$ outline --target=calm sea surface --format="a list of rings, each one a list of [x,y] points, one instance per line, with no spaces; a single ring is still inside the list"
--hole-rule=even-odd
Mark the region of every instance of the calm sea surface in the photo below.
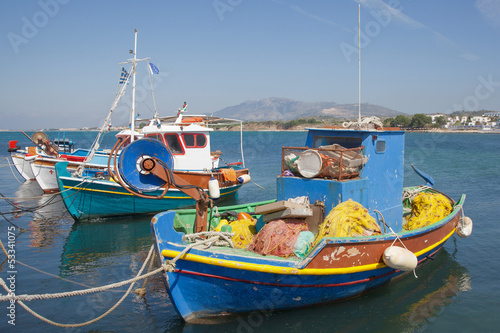
[[[500,324],[500,256],[497,251],[500,241],[500,134],[449,134],[407,133],[406,138],[405,165],[405,185],[423,184],[410,168],[411,163],[432,175],[436,182],[435,187],[457,200],[463,192],[467,194],[465,213],[475,222],[472,236],[465,240],[453,235],[435,259],[417,270],[418,280],[412,275],[351,300],[299,310],[241,316],[208,325],[190,325],[183,322],[173,309],[159,275],[147,280],[145,298],[130,294],[115,311],[96,323],[79,328],[57,328],[34,317],[18,304],[15,309],[15,326],[9,324],[9,302],[0,302],[0,332],[86,332],[90,331],[173,332],[448,332],[487,332],[498,331]],[[19,140],[21,147],[29,143],[21,132],[0,133],[0,193],[23,209],[15,211],[7,200],[0,200],[0,239],[7,247],[9,230],[15,229],[15,241],[12,247],[19,262],[15,266],[16,273],[11,275],[4,255],[0,254],[0,277],[5,280],[13,275],[16,294],[32,294],[64,292],[115,283],[136,276],[152,244],[149,226],[151,216],[107,219],[90,223],[74,223],[58,196],[44,195],[36,182],[22,183],[20,175],[10,170],[7,158],[8,140]],[[246,184],[232,203],[242,203],[275,198],[275,177],[280,171],[281,147],[304,145],[306,132],[244,132],[245,161],[255,183]],[[78,323],[90,320],[104,313],[120,299],[127,287],[86,296],[25,302],[36,312],[58,323]],[[217,132],[212,135],[212,148],[221,150],[223,159],[230,163],[239,158],[239,133]],[[67,136],[77,142],[77,146],[87,148],[91,143],[97,132],[67,132]],[[104,138],[103,147],[111,148],[115,141],[112,132]],[[13,224],[27,231],[10,228]],[[58,134],[48,132],[50,139]],[[141,280],[134,289],[142,286]]]

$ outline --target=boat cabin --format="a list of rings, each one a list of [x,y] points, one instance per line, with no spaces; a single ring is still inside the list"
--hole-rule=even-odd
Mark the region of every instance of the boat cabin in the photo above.
[[[174,159],[174,169],[180,171],[196,171],[211,170],[218,167],[218,156],[211,157],[210,144],[210,133],[214,129],[206,127],[200,118],[196,117],[184,118],[184,122],[174,123],[161,123],[159,126],[154,118],[151,122],[141,130],[145,138],[155,139],[164,143],[170,150]]]
[[[328,128],[309,129],[305,148],[297,148],[283,147],[283,173],[277,178],[277,200],[286,200],[300,196],[307,196],[311,204],[320,201],[324,203],[326,213],[338,204],[351,199],[359,203],[369,210],[370,215],[377,216],[376,210],[382,213],[385,222],[396,232],[402,231],[401,218],[403,211],[402,199],[403,187],[404,155],[404,131],[398,130],[359,130]]]

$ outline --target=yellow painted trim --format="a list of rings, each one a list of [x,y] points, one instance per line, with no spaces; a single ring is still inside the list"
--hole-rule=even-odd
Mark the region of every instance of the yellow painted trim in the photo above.
[[[417,256],[417,257],[433,249],[443,243],[448,239],[455,233],[456,229],[454,227],[453,230],[445,237],[440,241],[420,251],[414,254]]]
[[[181,259],[205,264],[235,269],[266,273],[294,275],[334,275],[347,274],[368,271],[388,267],[383,263],[370,264],[361,266],[339,268],[326,268],[322,269],[314,268],[307,268],[301,269],[290,267],[284,267],[261,264],[250,263],[214,258],[186,253],[181,258]],[[440,241],[414,254],[417,256],[429,251],[443,243],[456,232],[454,228],[447,236]],[[162,255],[167,258],[174,258],[181,252],[171,250],[162,250]]]
[[[133,196],[133,194],[129,193],[103,190],[93,189],[82,187],[63,186],[64,189],[71,189],[87,191],[92,192],[108,193],[112,194],[125,195]],[[192,198],[186,195],[187,196],[168,196],[166,195],[162,198],[167,199],[192,199]],[[236,191],[240,188],[221,194],[221,196],[226,196]],[[117,184],[117,186],[121,186],[119,185]]]

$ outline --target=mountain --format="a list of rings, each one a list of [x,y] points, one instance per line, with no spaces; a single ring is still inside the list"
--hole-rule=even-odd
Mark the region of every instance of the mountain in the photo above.
[[[286,98],[269,97],[256,101],[247,101],[237,105],[227,107],[214,113],[214,116],[239,119],[246,121],[288,120],[292,120],[302,117],[334,117],[342,119],[358,118],[358,104],[338,104],[334,102],[304,102]],[[361,103],[361,110],[362,116],[394,117],[404,113],[380,106],[367,103]]]

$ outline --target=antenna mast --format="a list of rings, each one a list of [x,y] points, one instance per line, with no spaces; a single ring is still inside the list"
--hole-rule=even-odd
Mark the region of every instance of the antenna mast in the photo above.
[[[134,56],[132,72],[133,76],[132,89],[132,99],[131,120],[131,134],[130,141],[132,142],[134,141],[135,131],[135,98],[136,76],[136,70],[137,56],[136,58],[137,50],[137,31],[138,30],[134,29],[135,36],[134,49]]]
[[[361,57],[360,38],[360,4],[358,4],[358,122],[361,123]]]

